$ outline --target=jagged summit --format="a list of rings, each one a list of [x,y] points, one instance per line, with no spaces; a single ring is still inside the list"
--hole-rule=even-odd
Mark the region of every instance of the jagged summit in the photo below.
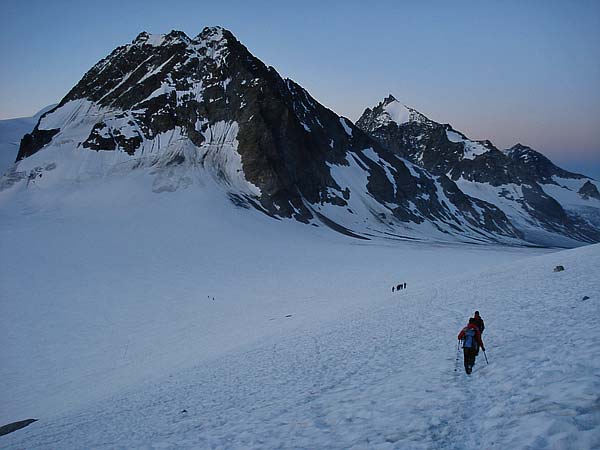
[[[508,150],[532,150],[532,148],[528,146],[524,145],[520,143],[518,143],[514,145]]]
[[[226,28],[208,26],[192,39],[179,30],[160,35],[141,32],[132,43],[119,47],[92,67],[55,108],[43,115],[32,133],[23,136],[15,169],[0,184],[0,189],[18,185],[61,183],[99,177],[125,176],[134,171],[143,171],[153,178],[152,190],[158,193],[209,185],[228,197],[237,207],[254,208],[276,219],[289,218],[364,239],[374,236],[447,238],[481,242],[521,242],[523,236],[498,205],[490,203],[490,197],[468,195],[459,187],[463,180],[500,186],[508,182],[528,183],[522,194],[527,200],[527,211],[537,212],[533,220],[552,224],[560,232],[569,229],[572,219],[532,182],[531,170],[525,169],[488,142],[472,141],[448,125],[438,124],[390,95],[372,109],[368,108],[356,125],[320,104],[300,85],[281,76],[249,52]],[[586,242],[596,237],[580,223],[570,235]]]
[[[399,101],[390,93],[385,99],[372,109],[367,108],[357,123],[359,127],[373,131],[379,128],[390,127],[396,127],[411,122],[422,122],[430,120],[413,108],[405,105]]]
[[[132,41],[132,45],[145,45],[158,46],[167,44],[167,45],[177,41],[187,43],[207,41],[212,42],[219,42],[233,38],[235,39],[232,33],[228,30],[220,26],[214,26],[210,27],[206,27],[192,39],[185,32],[178,30],[173,30],[166,34],[154,34],[144,31],[143,31]]]
[[[589,200],[591,198],[598,200],[600,200],[600,191],[597,189],[599,188],[588,179],[582,186],[577,193],[585,200]]]
[[[518,160],[526,164],[531,162],[538,163],[543,160],[545,163],[550,161],[540,153],[534,150],[531,147],[518,143],[511,147],[502,151],[504,154],[513,159]]]
[[[55,109],[43,116],[32,133],[24,137],[19,152],[18,174],[11,178],[10,184],[28,176],[38,184],[59,177],[80,180],[88,177],[148,169],[154,178],[153,191],[158,192],[172,191],[195,185],[216,184],[238,206],[255,208],[275,218],[291,218],[318,226],[325,225],[339,232],[362,238],[375,235],[402,236],[457,237],[473,241],[518,241],[520,234],[496,207],[464,195],[450,179],[437,177],[397,157],[346,119],[323,106],[297,83],[281,78],[277,71],[256,58],[229,31],[219,27],[208,27],[192,40],[179,30],[163,35],[140,33],[133,43],[118,48],[91,68]],[[400,121],[400,116],[419,117],[391,96],[377,113],[391,121]]]
[[[562,170],[540,153],[520,143],[508,149],[500,151],[489,140],[475,141],[448,124],[441,124],[418,115],[419,120],[415,120],[409,115],[413,110],[397,102],[391,95],[372,109],[367,108],[356,124],[386,148],[437,175],[445,175],[452,179],[468,194],[496,204],[516,223],[521,223],[521,229],[534,229],[538,240],[539,228],[585,241],[600,241],[600,204],[595,204],[594,183],[583,186],[587,177]],[[588,202],[581,203],[582,198]]]
[[[175,42],[189,42],[190,40],[184,32],[175,30],[173,30],[167,34],[152,34],[145,31],[140,33],[131,43],[132,46],[138,46],[149,45],[155,47],[163,45],[167,45],[171,44]]]
[[[517,144],[508,149],[504,150],[503,153],[513,160],[526,167],[530,174],[534,175],[537,181],[542,181],[546,183],[554,183],[552,177],[558,177],[568,179],[579,179],[588,178],[583,175],[570,172],[563,169],[557,166],[549,159],[539,152],[518,142]]]
[[[197,41],[200,40],[204,40],[216,42],[220,41],[224,39],[235,39],[234,35],[228,30],[220,26],[212,26],[210,27],[206,27],[193,39]]]

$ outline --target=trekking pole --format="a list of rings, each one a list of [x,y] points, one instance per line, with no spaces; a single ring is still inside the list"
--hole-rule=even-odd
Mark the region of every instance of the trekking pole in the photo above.
[[[483,350],[484,356],[487,364],[489,364],[489,362],[487,358],[487,356],[485,350]]]
[[[456,356],[455,365],[454,371],[456,372],[458,367],[459,356],[460,352],[460,341],[461,343],[460,339],[457,344],[457,352]]]

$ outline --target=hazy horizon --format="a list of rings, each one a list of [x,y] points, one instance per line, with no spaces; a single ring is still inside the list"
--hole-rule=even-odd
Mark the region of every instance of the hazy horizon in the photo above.
[[[91,67],[118,46],[128,43],[141,31],[164,34],[175,28],[194,36],[205,26],[220,25],[230,30],[257,57],[306,88],[319,102],[355,122],[365,108],[374,106],[390,93],[437,122],[449,123],[473,139],[490,139],[498,148],[507,148],[519,142],[534,148],[565,168],[600,178],[600,4],[595,2],[504,2],[500,4],[426,2],[420,5],[409,2],[381,2],[365,7],[361,2],[308,2],[287,4],[227,2],[218,6],[213,3],[185,1],[166,8],[158,2],[117,2],[112,0],[95,9],[91,3],[24,1],[7,1],[0,7],[6,22],[0,33],[5,70],[0,74],[0,119],[29,116],[48,105],[60,101]]]

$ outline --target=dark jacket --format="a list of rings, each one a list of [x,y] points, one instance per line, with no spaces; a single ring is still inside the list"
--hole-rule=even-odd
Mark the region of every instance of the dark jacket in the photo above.
[[[475,316],[474,319],[476,322],[476,324],[480,332],[483,333],[485,327],[483,319],[479,316]]]

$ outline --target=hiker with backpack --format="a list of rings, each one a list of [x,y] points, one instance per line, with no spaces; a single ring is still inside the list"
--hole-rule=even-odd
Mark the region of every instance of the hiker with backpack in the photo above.
[[[464,359],[464,365],[466,373],[469,374],[472,372],[472,368],[475,363],[475,360],[479,346],[485,353],[485,348],[481,336],[481,332],[477,326],[475,318],[470,318],[467,326],[460,331],[457,338],[463,343]]]

